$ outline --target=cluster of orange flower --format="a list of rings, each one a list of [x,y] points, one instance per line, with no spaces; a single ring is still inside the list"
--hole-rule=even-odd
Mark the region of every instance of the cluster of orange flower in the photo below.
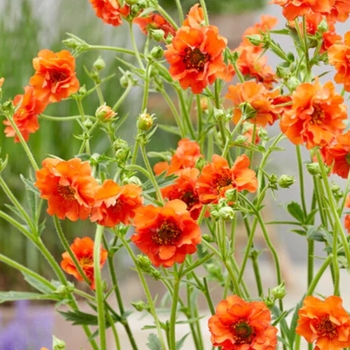
[[[13,119],[23,138],[27,141],[30,133],[33,133],[39,129],[38,115],[43,112],[49,103],[57,102],[68,97],[79,90],[79,82],[76,77],[75,68],[75,58],[66,50],[56,53],[46,49],[40,51],[37,57],[33,59],[33,66],[35,70],[35,74],[30,78],[29,85],[24,88],[25,91],[23,95],[17,95],[13,100],[13,104],[16,109]],[[20,141],[15,131],[10,122],[7,120],[3,122],[6,126],[5,133],[7,137],[15,137],[15,143]]]

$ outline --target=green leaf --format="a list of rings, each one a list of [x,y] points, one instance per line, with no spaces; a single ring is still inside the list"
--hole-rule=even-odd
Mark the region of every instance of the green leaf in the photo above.
[[[295,330],[297,326],[298,314],[299,309],[300,309],[303,304],[303,301],[305,296],[303,296],[302,300],[297,304],[293,314],[292,319],[290,326],[289,341],[291,349],[293,348],[293,346],[295,339]]]
[[[34,182],[31,180],[26,178],[21,174],[20,173],[20,178],[25,185],[25,188],[30,191],[34,193],[38,196],[40,196],[40,193],[38,189],[34,186]]]
[[[49,294],[51,293],[55,290],[54,287],[50,288],[49,286],[45,284],[28,274],[22,271],[24,278],[29,284],[37,290],[43,293],[44,294]],[[49,281],[46,282],[50,283]]]
[[[187,333],[187,334],[183,336],[180,340],[176,342],[176,350],[180,350],[182,348],[187,337],[190,333]]]
[[[153,350],[162,350],[162,347],[159,338],[153,333],[148,336],[148,341],[150,341],[146,344],[148,347],[148,349]]]
[[[304,213],[299,203],[295,202],[292,202],[287,205],[287,209],[290,214],[291,215],[301,223],[304,223]]]
[[[158,123],[159,128],[163,130],[176,135],[181,136],[181,133],[179,128],[174,126],[159,124]]]
[[[75,325],[98,325],[98,320],[97,315],[94,315],[82,312],[77,310],[75,311],[71,311],[65,312],[57,310],[67,321],[72,321],[74,326]]]
[[[56,295],[50,294],[42,294],[38,293],[26,292],[9,291],[7,292],[0,292],[0,304],[5,302],[23,300],[57,300],[61,299]]]

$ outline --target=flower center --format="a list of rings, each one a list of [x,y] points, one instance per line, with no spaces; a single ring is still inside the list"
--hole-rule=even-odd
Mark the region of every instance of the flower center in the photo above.
[[[175,223],[169,222],[164,222],[161,226],[152,236],[152,240],[155,244],[160,245],[174,245],[174,243],[180,235],[181,231]]]
[[[67,74],[66,73],[61,71],[54,70],[49,72],[50,80],[54,83],[62,81],[66,79],[67,78]]]
[[[233,338],[236,344],[249,344],[251,343],[254,336],[255,335],[254,330],[247,322],[243,320],[244,321],[239,321],[235,323],[231,324],[230,328],[233,335]]]
[[[336,325],[332,322],[329,320],[329,316],[325,316],[327,317],[323,317],[320,322],[315,326],[316,330],[319,337],[326,337],[332,339],[336,337],[337,337],[337,332]]]
[[[180,199],[187,204],[187,209],[190,210],[195,204],[199,202],[198,196],[192,191],[187,191],[182,194],[179,199]]]
[[[92,265],[93,261],[92,257],[82,257],[79,261],[80,265],[83,267],[87,265],[90,266]]]
[[[59,185],[57,189],[58,193],[66,200],[70,201],[75,200],[75,196],[74,196],[76,192],[74,189],[69,186],[63,186]]]
[[[214,186],[217,190],[218,194],[222,188],[229,186],[232,184],[232,180],[230,176],[230,174],[224,174],[226,173],[218,175],[214,182]]]
[[[319,107],[318,105],[314,105],[314,111],[312,115],[311,116],[310,124],[312,125],[316,124],[319,125],[323,123],[324,121],[325,115],[324,110]]]
[[[186,65],[186,69],[196,69],[199,71],[203,71],[205,63],[209,61],[210,59],[210,55],[205,53],[203,53],[197,48],[193,49],[189,47],[188,46],[185,50],[185,55],[183,59],[183,63]]]

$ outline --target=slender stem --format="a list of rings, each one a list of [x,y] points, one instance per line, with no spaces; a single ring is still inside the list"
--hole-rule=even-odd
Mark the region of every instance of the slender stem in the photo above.
[[[179,16],[180,23],[183,23],[184,19],[184,16],[181,3],[180,0],[175,0],[175,1],[177,8]]]
[[[95,237],[94,248],[94,278],[96,289],[96,299],[98,319],[98,327],[100,342],[100,350],[107,350],[106,333],[106,327],[104,299],[102,280],[101,277],[101,267],[100,263],[101,255],[101,248],[102,238],[104,230],[104,226],[97,225]]]
[[[114,323],[113,318],[112,318],[109,310],[107,310],[106,313],[106,317],[111,327],[113,335],[115,340],[116,350],[122,350],[120,342],[119,336]]]
[[[179,99],[182,112],[182,115],[188,128],[189,133],[192,139],[195,139],[195,133],[190,116],[189,112],[186,106],[183,94],[183,91],[178,88],[176,91]]]
[[[144,70],[144,66],[142,61],[140,55],[136,42],[132,25],[132,22],[129,22],[129,28],[130,36],[132,44],[134,50],[134,54],[141,69]]]
[[[145,76],[144,82],[145,80],[142,104],[141,109],[141,114],[142,112],[143,114],[147,107],[149,94],[150,76],[151,67],[151,63],[148,59],[144,76]]]
[[[206,1],[204,0],[199,0],[200,4],[203,9],[203,10],[205,25],[209,25],[208,11],[207,10],[206,5]]]
[[[166,347],[163,336],[160,323],[150,291],[144,276],[144,274],[139,265],[134,253],[130,247],[127,241],[124,236],[120,233],[119,237],[128,253],[132,259],[134,263],[136,269],[141,283],[143,288],[149,305],[150,311],[154,319],[155,324],[157,331],[158,337],[161,344],[161,348],[162,350],[166,350]]]
[[[114,105],[112,109],[116,112],[119,108],[122,103],[126,98],[132,89],[133,87],[133,82],[132,84],[130,80],[125,90],[121,96],[120,96],[118,100]]]
[[[161,202],[163,202],[163,198],[160,190],[154,175],[153,172],[152,168],[149,162],[148,157],[145,148],[146,147],[142,144],[140,144],[141,153],[149,175],[149,178],[153,185],[154,189],[156,193],[157,199],[158,200]]]
[[[307,209],[305,197],[304,183],[303,168],[302,158],[301,153],[300,147],[298,144],[296,147],[297,154],[298,168],[299,177],[300,193],[301,201],[304,214],[304,217],[308,216],[307,215]]]

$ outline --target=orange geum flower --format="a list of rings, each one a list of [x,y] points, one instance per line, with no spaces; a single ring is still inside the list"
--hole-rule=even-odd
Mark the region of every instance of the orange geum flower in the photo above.
[[[172,25],[162,16],[159,14],[153,13],[149,13],[145,16],[142,16],[142,13],[140,17],[134,18],[133,23],[138,24],[143,34],[148,35],[149,30],[152,29],[160,29],[164,31],[164,39],[165,37],[166,39],[169,34],[173,36],[175,35],[176,31]]]
[[[196,27],[200,27],[204,25],[204,12],[202,8],[198,3],[191,7],[191,8],[188,13],[186,18],[183,23],[183,26],[187,26],[195,28]]]
[[[38,100],[33,93],[33,88],[30,86],[26,86],[24,95],[18,95],[14,97],[13,104],[15,108],[16,106],[16,110],[13,116],[13,121],[14,121],[26,142],[29,138],[29,134],[36,132],[39,128],[38,115],[44,111],[48,103]],[[19,139],[16,133],[11,124],[7,119],[3,122],[6,127],[4,131],[7,137],[14,137],[14,142],[19,142]]]
[[[37,57],[33,59],[33,66],[36,72],[30,79],[30,84],[33,88],[35,97],[40,100],[48,102],[57,102],[68,97],[72,94],[77,92],[80,85],[75,73],[75,59],[68,50],[63,50],[57,53],[44,49],[39,52]]]
[[[350,131],[347,131],[346,133],[338,135],[332,142],[321,149],[322,154],[324,162],[329,166],[332,166],[331,172],[336,174],[342,178],[347,179],[349,174],[350,166]]]
[[[263,302],[258,301],[246,302],[236,295],[232,295],[223,300],[217,305],[215,314],[209,318],[208,324],[211,335],[211,341],[214,346],[221,346],[223,350],[275,350],[277,345],[277,328],[271,325],[271,315],[269,310]]]
[[[195,141],[190,140],[185,138],[178,141],[178,146],[169,164],[168,162],[160,162],[154,165],[154,170],[157,176],[166,170],[167,175],[173,174],[182,169],[189,168],[193,168],[198,160],[198,159],[204,157],[201,153],[199,144]]]
[[[344,35],[344,43],[338,43],[331,46],[328,51],[328,57],[329,63],[335,67],[336,73],[334,77],[335,82],[339,84],[343,84],[345,91],[350,92],[350,30]]]
[[[272,0],[272,3],[279,5],[283,7],[283,16],[290,21],[294,20],[297,16],[303,16],[311,12],[326,14],[330,13],[334,4],[334,0]]]
[[[240,107],[244,103],[248,103],[253,109],[252,115],[248,115],[244,116],[248,122],[262,126],[271,125],[279,118],[273,102],[276,97],[280,95],[280,91],[276,90],[272,92],[266,89],[263,84],[252,81],[247,81],[241,84],[232,85],[228,87],[228,92],[225,97],[233,101],[234,106],[233,117],[233,121],[236,125],[243,115],[243,113]]]
[[[213,155],[212,162],[204,166],[197,182],[196,188],[199,196],[199,200],[204,204],[217,203],[220,198],[224,197],[227,190],[234,189],[238,191],[242,191],[246,190],[250,192],[255,192],[258,184],[255,171],[249,168],[250,161],[247,155],[243,154],[236,159],[231,169],[226,159],[218,155]]]
[[[94,202],[94,191],[98,184],[96,180],[91,175],[91,168],[89,162],[83,162],[77,158],[66,161],[50,158],[46,158],[42,163],[43,167],[36,172],[36,179],[35,186],[39,189],[41,198],[48,199],[48,207],[47,212],[51,215],[57,215],[58,218],[63,219],[66,217],[73,221],[80,219],[85,220],[89,215]]]
[[[113,25],[114,26],[118,26],[122,24],[122,20],[121,17],[125,17],[129,15],[130,11],[130,7],[128,5],[120,6],[119,0],[89,0],[92,5],[93,9],[95,10],[96,16],[102,19],[104,23]]]
[[[170,45],[167,45],[167,50],[163,53],[170,66],[169,71],[174,80],[178,80],[182,88],[186,89],[190,87],[193,93],[197,94],[201,93],[206,86],[213,83],[218,78],[228,81],[232,78],[234,71],[232,65],[227,65],[224,61],[223,52],[227,45],[227,40],[218,34],[218,28],[214,26],[191,27],[183,26],[177,32]]]
[[[141,195],[142,189],[138,186],[134,184],[128,184],[120,186],[112,180],[105,180],[103,184],[97,188],[94,197],[95,203],[92,209],[90,220],[93,222],[97,221],[98,224],[103,226],[112,227],[120,223],[127,225],[135,215],[135,210],[142,205],[142,200]]]
[[[343,120],[347,120],[347,112],[343,97],[336,92],[333,83],[329,81],[323,87],[319,82],[317,78],[314,83],[301,83],[292,94],[292,103],[291,108],[283,112],[280,124],[281,131],[295,144],[301,144],[305,143],[308,149],[318,146],[322,147],[331,142],[333,138],[340,134],[345,127]]]
[[[194,220],[198,219],[200,213],[202,208],[202,204],[199,199],[196,189],[196,182],[200,172],[197,168],[185,168],[177,172],[178,178],[174,182],[174,184],[161,188],[162,197],[170,200],[179,199],[187,204],[187,210],[190,212],[191,216]]]
[[[142,252],[148,256],[152,263],[156,266],[170,267],[177,263],[182,263],[188,254],[192,254],[196,252],[197,246],[201,241],[200,226],[192,219],[185,202],[176,199],[166,203],[163,207],[157,207],[150,205],[138,208],[134,220],[134,225],[137,232],[130,238],[134,243]]]
[[[342,305],[342,299],[337,296],[330,296],[323,301],[313,296],[307,296],[304,300],[303,305],[298,312],[298,324],[296,328],[296,333],[304,337],[308,343],[312,343],[316,341],[315,345],[315,350],[340,350],[350,346],[350,317]]]
[[[348,234],[350,234],[350,214],[347,214],[344,219],[344,226],[347,231]],[[347,195],[345,203],[345,208],[350,208],[350,195]]]
[[[85,237],[83,238],[75,238],[74,242],[70,247],[72,251],[76,257],[82,269],[86,276],[91,282],[90,288],[94,290],[95,289],[94,274],[94,241],[89,237]],[[68,252],[64,252],[62,255],[61,268],[67,273],[74,276],[78,281],[83,281],[83,278],[79,272]],[[107,258],[108,254],[107,250],[101,247],[100,254],[100,268],[102,268]]]

